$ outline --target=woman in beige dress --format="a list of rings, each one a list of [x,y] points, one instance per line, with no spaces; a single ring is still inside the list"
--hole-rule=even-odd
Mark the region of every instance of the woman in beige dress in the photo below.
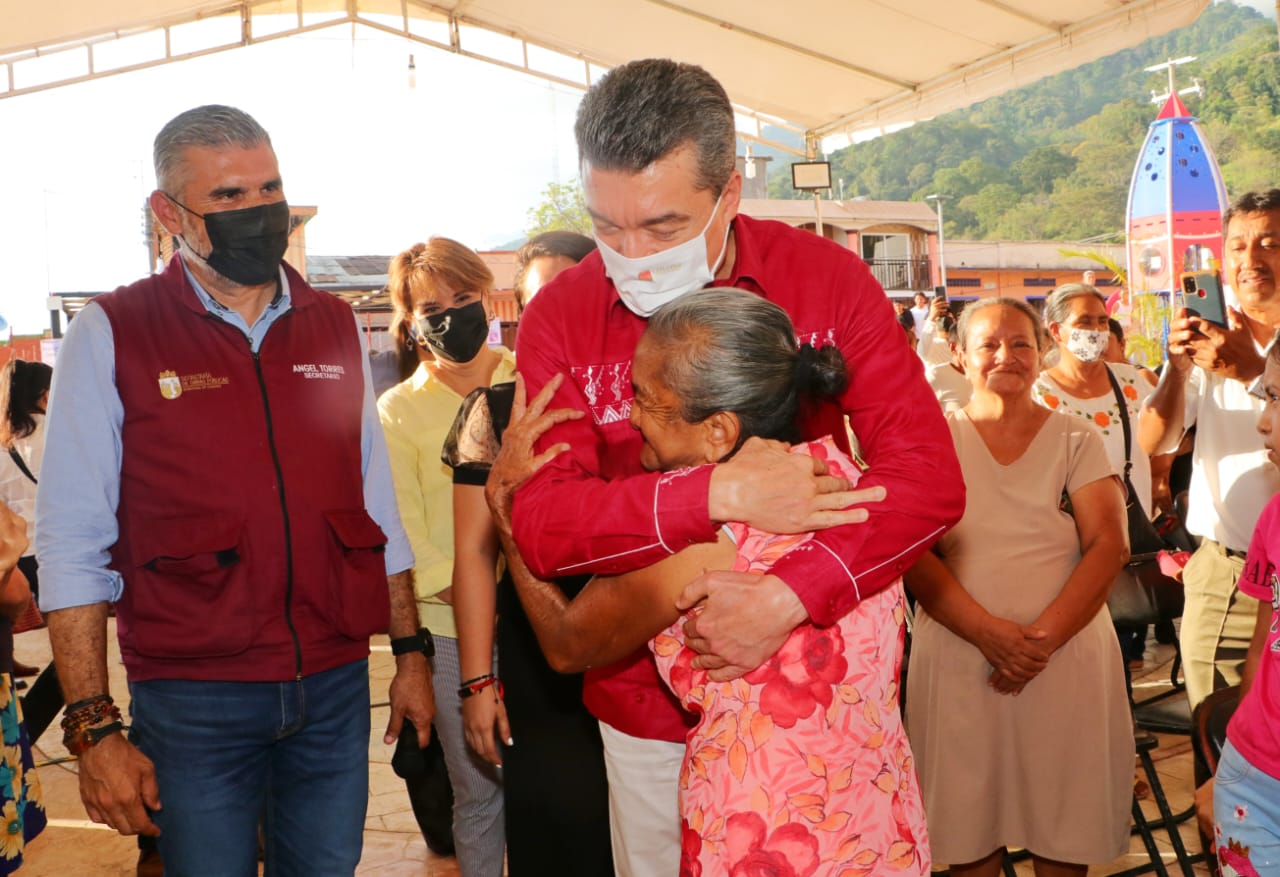
[[[920,773],[935,862],[949,862],[952,875],[998,875],[1006,847],[1030,849],[1037,876],[1085,875],[1088,863],[1108,862],[1126,850],[1134,749],[1119,649],[1105,607],[1106,591],[1128,556],[1123,497],[1096,430],[1079,419],[1044,408],[1033,401],[1030,388],[1040,369],[1041,336],[1037,316],[1021,301],[994,299],[970,305],[959,321],[961,358],[975,391],[971,402],[948,418],[969,493],[964,517],[904,578],[919,602],[907,690],[908,729]]]

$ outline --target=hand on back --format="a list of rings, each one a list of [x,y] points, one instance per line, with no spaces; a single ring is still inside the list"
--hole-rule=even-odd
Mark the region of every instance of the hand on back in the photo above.
[[[740,522],[770,533],[795,534],[866,521],[870,513],[865,508],[852,508],[856,504],[882,501],[885,495],[883,486],[854,490],[846,478],[828,475],[824,462],[810,455],[789,453],[787,444],[751,437],[729,461],[718,464],[712,477],[709,509],[712,520]]]

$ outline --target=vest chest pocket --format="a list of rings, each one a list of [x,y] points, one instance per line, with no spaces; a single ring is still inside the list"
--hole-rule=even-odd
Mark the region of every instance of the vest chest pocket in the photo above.
[[[331,533],[329,578],[332,619],[335,628],[345,637],[358,640],[387,631],[389,624],[389,596],[384,556],[387,537],[364,509],[324,511],[323,515]]]
[[[154,657],[203,658],[235,655],[244,652],[257,636],[263,620],[249,578],[242,516],[208,514],[150,521],[135,527],[132,552],[137,564],[126,578],[126,600],[130,609],[128,623],[131,645],[141,654]]]

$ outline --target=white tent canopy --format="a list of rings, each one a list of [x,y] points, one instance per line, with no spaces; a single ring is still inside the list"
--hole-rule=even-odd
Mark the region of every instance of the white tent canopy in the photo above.
[[[804,0],[790,3],[755,0],[415,0],[111,0],[59,0],[45,3],[0,0],[0,98],[344,24],[403,34],[408,39],[583,88],[606,69],[633,58],[659,56],[699,63],[721,79],[741,113],[744,133],[759,138],[766,123],[803,132],[812,149],[821,141],[934,116],[1103,56],[1194,21],[1211,0],[861,0]]]

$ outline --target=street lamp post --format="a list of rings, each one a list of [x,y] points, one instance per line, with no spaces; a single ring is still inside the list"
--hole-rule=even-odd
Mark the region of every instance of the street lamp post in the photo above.
[[[943,200],[949,200],[951,196],[944,194],[931,194],[926,196],[926,200],[934,202],[936,208],[938,220],[938,255],[940,283],[945,295],[947,285],[947,278],[945,262],[945,241],[943,221]]]

